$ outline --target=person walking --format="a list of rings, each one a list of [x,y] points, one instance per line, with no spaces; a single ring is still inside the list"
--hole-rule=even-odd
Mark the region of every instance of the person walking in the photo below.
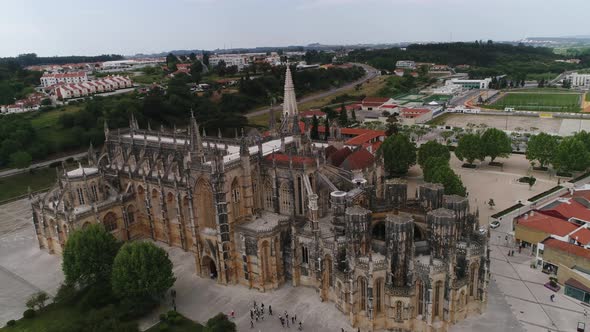
[[[251,320],[255,319],[254,318],[254,316],[253,309],[250,309],[250,312]]]
[[[554,302],[555,294],[552,294],[550,297],[551,302]]]
[[[295,317],[292,317],[292,324],[295,324]]]
[[[302,329],[302,322],[299,322],[299,331],[302,331],[303,327]]]
[[[251,328],[254,328],[254,323],[252,319],[250,322],[251,324]]]
[[[272,315],[272,308],[270,304],[268,308],[269,310],[269,315]]]

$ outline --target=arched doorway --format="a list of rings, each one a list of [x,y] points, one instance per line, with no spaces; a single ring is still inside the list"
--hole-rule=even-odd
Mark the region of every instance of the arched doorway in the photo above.
[[[204,256],[202,262],[202,271],[207,273],[206,274],[210,277],[209,278],[216,280],[218,275],[216,266],[214,260],[212,259],[208,256]]]

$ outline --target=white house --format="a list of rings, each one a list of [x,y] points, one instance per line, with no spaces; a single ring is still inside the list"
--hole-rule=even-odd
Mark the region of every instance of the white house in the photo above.
[[[70,84],[73,83],[80,83],[88,81],[88,78],[86,72],[80,71],[81,72],[58,73],[52,74],[48,73],[44,73],[44,74],[40,79],[42,87],[48,87],[60,83]]]

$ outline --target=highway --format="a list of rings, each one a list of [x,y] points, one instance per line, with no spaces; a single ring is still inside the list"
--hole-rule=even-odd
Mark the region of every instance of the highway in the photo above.
[[[27,168],[19,169],[8,169],[0,172],[0,178],[10,176],[27,172],[31,169],[43,168],[48,166],[53,163],[56,162],[64,161],[69,158],[72,158],[76,160],[80,159],[86,156],[88,152],[77,153],[79,154],[70,155],[54,159],[33,164]]]
[[[359,80],[347,84],[340,87],[335,88],[325,91],[311,95],[305,97],[298,100],[298,105],[304,103],[312,101],[340,93],[341,92],[353,88],[358,84],[360,84],[372,79],[378,76],[380,72],[376,69],[368,65],[359,63],[351,63],[354,65],[360,66],[364,68],[366,72],[365,76]],[[257,116],[262,115],[270,111],[270,107],[251,112],[244,115],[249,118]],[[281,104],[273,107],[273,110],[278,110],[282,108]]]

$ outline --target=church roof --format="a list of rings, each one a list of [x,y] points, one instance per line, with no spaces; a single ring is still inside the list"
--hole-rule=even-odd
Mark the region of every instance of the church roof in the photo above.
[[[328,158],[332,165],[339,167],[349,155],[352,154],[352,150],[347,147],[345,147],[331,154]]]
[[[351,154],[342,162],[341,167],[348,170],[353,170],[364,169],[374,164],[374,156],[370,152],[365,149],[361,149],[356,151]]]

